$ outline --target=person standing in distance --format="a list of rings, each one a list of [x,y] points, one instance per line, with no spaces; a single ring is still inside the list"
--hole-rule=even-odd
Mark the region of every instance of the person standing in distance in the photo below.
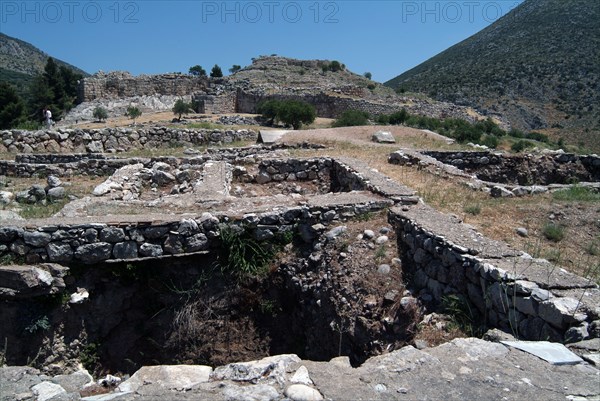
[[[43,113],[45,120],[45,122],[47,129],[50,129],[52,125],[52,114],[49,108],[47,106],[45,109],[44,107]]]

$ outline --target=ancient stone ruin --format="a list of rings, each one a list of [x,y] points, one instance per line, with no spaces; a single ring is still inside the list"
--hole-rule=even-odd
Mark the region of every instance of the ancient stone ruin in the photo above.
[[[0,176],[36,183],[14,195],[2,190],[2,203],[38,204],[64,198],[65,206],[53,216],[41,219],[2,219],[0,226],[0,357],[9,367],[0,367],[0,399],[46,399],[129,400],[140,399],[275,400],[372,399],[440,398],[440,388],[448,399],[486,399],[491,395],[553,399],[598,397],[598,355],[600,335],[600,290],[597,283],[483,235],[457,217],[433,210],[410,188],[387,177],[363,161],[345,157],[303,156],[303,152],[323,146],[305,143],[223,147],[238,141],[256,141],[259,133],[252,130],[200,130],[154,126],[95,130],[1,131],[1,152],[15,156],[0,162]],[[499,186],[517,196],[539,192],[577,180],[598,184],[599,157],[562,154],[508,157],[489,152],[418,152],[403,150],[391,153],[388,161],[465,179],[472,188],[496,193]],[[486,331],[485,339],[459,338],[435,347],[414,339],[417,327],[450,325],[441,314],[430,312],[450,298],[469,311],[469,318]],[[87,194],[67,200],[67,180],[76,177],[97,178]],[[165,149],[174,144],[188,149],[176,156],[129,156],[134,150]]]

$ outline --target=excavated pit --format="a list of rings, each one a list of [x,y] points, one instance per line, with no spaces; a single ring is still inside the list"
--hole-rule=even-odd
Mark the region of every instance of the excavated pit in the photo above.
[[[386,272],[379,271],[381,263],[390,265],[397,255],[393,232],[389,231],[383,214],[368,221],[345,221],[347,230],[334,239],[328,239],[325,232],[311,246],[298,238],[286,246],[270,266],[270,274],[260,279],[239,280],[219,269],[219,256],[223,250],[215,249],[204,254],[157,261],[105,263],[91,266],[73,265],[64,279],[66,288],[55,294],[17,300],[4,300],[2,305],[3,323],[0,335],[6,342],[6,360],[11,365],[33,365],[57,372],[74,368],[78,359],[97,372],[117,372],[132,373],[144,365],[187,363],[217,366],[236,361],[257,359],[269,355],[293,353],[307,359],[322,361],[347,354],[353,364],[358,365],[371,356],[406,345],[414,335],[415,310],[400,307],[403,288],[400,270],[397,265]],[[390,239],[386,244],[374,246],[374,238],[357,239],[366,227],[384,230]],[[84,290],[90,295],[83,303],[70,303],[68,296]]]
[[[406,345],[413,338],[418,305],[399,306],[404,291],[393,231],[384,215],[390,205],[415,202],[414,192],[371,170],[365,163],[350,159],[291,159],[261,157],[260,161],[239,160],[239,153],[227,160],[199,160],[168,158],[157,160],[119,160],[112,175],[89,196],[69,203],[59,214],[48,219],[13,222],[1,233],[3,256],[18,257],[31,264],[60,263],[69,270],[54,264],[42,268],[60,277],[61,287],[19,297],[11,288],[2,295],[2,321],[12,323],[0,327],[0,338],[7,339],[3,349],[10,365],[31,364],[52,372],[72,371],[80,361],[97,372],[133,372],[145,365],[186,363],[217,366],[236,361],[256,359],[269,355],[290,353],[321,362],[344,354],[357,366],[371,356]],[[241,277],[221,268],[226,250],[221,233],[225,226],[241,228],[247,232],[250,245],[269,247],[283,237],[291,240],[269,264],[269,275]],[[95,157],[77,166],[96,172]],[[57,173],[75,166],[63,165],[52,168]]]

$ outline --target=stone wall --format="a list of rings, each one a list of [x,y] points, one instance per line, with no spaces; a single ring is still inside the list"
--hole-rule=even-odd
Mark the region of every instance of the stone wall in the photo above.
[[[510,248],[506,244],[488,239],[454,217],[442,214],[424,205],[394,208],[390,211],[389,220],[396,228],[403,273],[415,290],[427,295],[437,302],[443,302],[443,296],[460,295],[474,311],[478,311],[478,319],[489,327],[498,327],[524,339],[574,342],[589,338],[592,328],[600,325],[600,291],[594,282],[569,273],[545,260],[533,259],[528,255]]]
[[[252,231],[255,237],[262,240],[272,238],[275,233],[290,231],[297,226],[303,238],[308,242],[317,237],[319,228],[314,226],[318,224],[325,224],[351,214],[360,214],[376,211],[388,206],[388,202],[370,202],[365,204],[345,205],[330,204],[312,208],[304,207],[293,207],[277,212],[244,215],[241,219],[234,221],[225,216],[216,217],[206,212],[198,217],[152,224],[139,222],[106,224],[102,223],[55,224],[36,227],[31,224],[23,226],[0,226],[0,256],[8,256],[17,259],[22,258],[27,263],[55,262],[68,265],[75,263],[94,264],[108,261],[135,260],[142,258],[157,258],[176,255],[186,255],[214,250],[220,246],[220,224],[224,223],[242,226]]]
[[[208,79],[205,77],[197,77],[189,75],[179,74],[143,75],[135,77],[127,72],[112,72],[107,74],[103,73],[99,73],[81,80],[78,90],[78,102],[88,102],[97,99],[115,99],[151,95],[169,95],[182,96],[201,91],[205,91],[208,85]]]
[[[77,175],[100,176],[112,175],[119,168],[140,163],[146,168],[151,168],[155,163],[160,162],[166,163],[174,167],[185,165],[195,166],[200,165],[210,160],[215,161],[227,161],[231,163],[246,163],[278,150],[293,148],[318,148],[322,146],[303,143],[290,145],[278,144],[267,146],[255,146],[239,148],[208,148],[205,153],[190,157],[181,157],[167,156],[147,158],[137,157],[125,158],[96,153],[74,154],[19,154],[15,156],[15,161],[8,161],[0,160],[0,175],[15,177],[44,177],[50,175],[61,177]]]
[[[37,131],[11,130],[0,131],[0,152],[21,153],[47,152],[58,153],[94,153],[127,151],[133,149],[152,149],[174,145],[181,146],[198,146],[223,144],[243,140],[256,140],[258,133],[252,130],[215,130],[160,127],[149,127],[147,128],[117,128],[91,129],[60,129],[53,131],[41,130]]]
[[[315,106],[318,117],[331,118],[337,118],[345,111],[351,109],[365,111],[372,115],[389,114],[400,110],[401,106],[398,105],[377,103],[362,99],[356,99],[348,97],[331,95],[324,93],[315,93],[279,94],[268,95],[239,91],[237,95],[237,99],[236,112],[256,114],[257,107],[260,102],[267,99],[284,100],[299,100],[307,102]]]
[[[489,152],[450,152],[428,151],[422,153],[442,162],[456,167],[468,173],[474,173],[480,179],[484,181],[521,185],[533,185],[566,184],[578,181],[592,182],[600,181],[600,157],[593,155],[582,155],[562,153],[550,154],[540,154],[512,155]]]

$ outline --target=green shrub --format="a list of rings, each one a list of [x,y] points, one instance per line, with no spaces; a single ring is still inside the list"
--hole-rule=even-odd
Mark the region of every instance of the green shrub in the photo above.
[[[533,146],[531,142],[524,140],[519,140],[511,145],[511,150],[515,152],[521,152],[526,149]]]
[[[390,117],[389,115],[381,114],[383,115],[378,115],[375,120],[377,124],[384,125],[388,125],[390,122]]]
[[[277,118],[287,126],[291,126],[295,129],[299,129],[304,124],[310,124],[314,122],[316,118],[316,109],[310,104],[303,101],[298,101],[291,100],[287,101],[283,101],[278,108]]]
[[[135,123],[136,118],[140,117],[142,114],[138,107],[133,106],[129,106],[126,111],[125,115],[132,119],[134,121],[134,125]]]
[[[488,134],[481,140],[481,144],[494,149],[498,146],[500,141],[497,136]]]
[[[335,72],[340,71],[344,69],[342,64],[339,61],[335,60],[329,64],[329,70],[333,72]]]
[[[526,139],[530,139],[545,143],[549,143],[549,137],[546,135],[541,133],[535,132],[531,132],[525,135]]]
[[[564,237],[564,227],[559,225],[552,222],[550,222],[543,225],[542,232],[546,239],[555,242],[560,242]]]
[[[524,134],[522,131],[515,129],[511,129],[508,133],[509,136],[516,138],[524,138],[525,135]]]
[[[481,207],[479,204],[476,204],[472,205],[468,205],[464,206],[463,211],[466,213],[473,215],[479,215],[481,212]]]
[[[262,115],[264,118],[268,119],[271,125],[274,123],[278,115],[279,109],[281,102],[277,100],[266,100],[259,103],[257,109],[257,113]]]
[[[333,127],[358,126],[368,125],[369,114],[363,111],[357,110],[345,110],[339,118],[334,121]]]
[[[400,111],[392,113],[389,117],[389,123],[393,125],[397,125],[405,123],[410,116],[410,114],[404,109],[400,110]]]
[[[186,102],[182,99],[178,99],[172,109],[172,112],[176,115],[178,115],[178,120],[181,121],[182,115],[185,114],[189,114],[192,109],[192,105]]]
[[[464,143],[465,142],[477,142],[481,139],[482,132],[478,130],[472,125],[470,125],[463,127],[459,128],[455,131],[454,136],[458,142]]]
[[[108,117],[108,113],[106,109],[100,106],[99,106],[95,108],[93,112],[93,117],[97,119],[97,120],[101,122],[107,119]]]
[[[260,103],[257,108],[258,113],[262,115],[265,118],[269,119],[271,124],[278,120],[285,124],[287,126],[291,126],[295,129],[299,129],[304,124],[311,124],[316,118],[316,111],[313,105],[303,101],[289,100],[267,100]]]
[[[369,83],[367,86],[367,87],[369,90],[373,90],[377,87],[376,86],[374,83]]]

